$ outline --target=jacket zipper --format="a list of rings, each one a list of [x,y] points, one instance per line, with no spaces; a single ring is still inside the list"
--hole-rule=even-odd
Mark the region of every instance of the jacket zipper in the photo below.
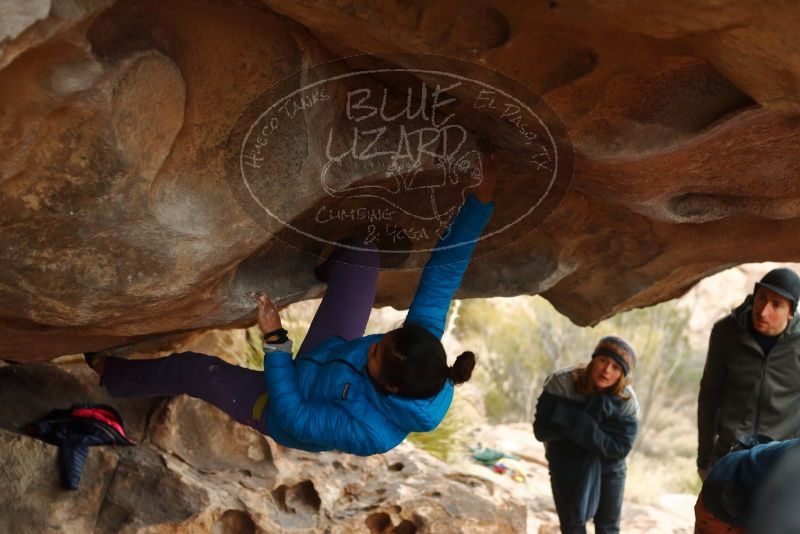
[[[753,434],[757,434],[760,421],[760,412],[763,393],[765,375],[766,367],[768,363],[768,355],[765,355],[764,360],[762,361],[760,377],[759,389],[756,406],[756,412],[754,420]]]

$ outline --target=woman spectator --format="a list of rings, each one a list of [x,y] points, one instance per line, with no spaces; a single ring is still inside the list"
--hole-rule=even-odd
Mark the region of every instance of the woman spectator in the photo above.
[[[538,401],[533,426],[536,438],[544,443],[550,470],[551,484],[562,533],[579,534],[586,532],[585,523],[593,517],[596,534],[618,533],[626,473],[625,459],[630,451],[638,429],[637,415],[638,403],[628,377],[636,362],[635,352],[628,343],[618,337],[609,336],[601,339],[594,350],[589,364],[582,367],[571,367],[559,370],[548,377]]]

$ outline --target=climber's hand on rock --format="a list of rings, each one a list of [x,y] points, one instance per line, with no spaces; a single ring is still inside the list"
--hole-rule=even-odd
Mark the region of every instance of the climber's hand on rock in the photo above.
[[[282,327],[280,317],[277,308],[270,298],[263,292],[258,292],[250,295],[258,302],[258,324],[261,331],[265,333],[273,331]]]

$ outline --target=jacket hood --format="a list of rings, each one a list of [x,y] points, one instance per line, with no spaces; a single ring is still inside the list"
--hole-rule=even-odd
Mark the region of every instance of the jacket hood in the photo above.
[[[366,395],[370,401],[387,420],[397,427],[407,432],[426,432],[434,429],[440,424],[449,409],[454,393],[454,387],[451,381],[447,380],[441,391],[433,397],[422,399],[413,399],[393,394],[385,395],[378,392],[367,374],[367,369],[365,368]],[[370,344],[379,341],[382,335],[364,337]]]
[[[748,325],[748,317],[751,317],[753,306],[753,294],[747,296],[743,302],[731,312],[731,314],[737,323],[745,332],[749,332]],[[790,319],[786,329],[781,335],[793,335],[800,334],[800,307],[791,319]]]

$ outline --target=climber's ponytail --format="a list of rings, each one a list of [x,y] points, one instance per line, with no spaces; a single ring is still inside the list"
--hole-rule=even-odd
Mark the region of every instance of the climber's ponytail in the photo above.
[[[467,351],[458,356],[453,366],[448,368],[449,373],[449,378],[456,384],[460,384],[468,381],[471,377],[472,372],[475,366],[476,360],[475,356],[473,352]]]

